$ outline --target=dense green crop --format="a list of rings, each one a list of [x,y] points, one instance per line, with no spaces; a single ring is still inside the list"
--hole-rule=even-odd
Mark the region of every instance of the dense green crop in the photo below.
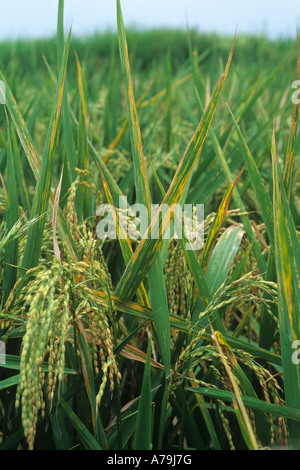
[[[60,0],[56,40],[0,44],[0,78],[6,85],[6,104],[0,108],[0,257],[0,338],[7,354],[0,356],[0,449],[116,449],[193,450],[262,449],[277,446],[300,448],[300,392],[298,352],[300,340],[300,305],[299,286],[300,267],[299,226],[300,222],[299,141],[297,133],[297,104],[292,103],[292,82],[298,78],[297,41],[271,41],[261,38],[203,36],[194,31],[125,32],[120,2],[116,0],[118,34],[109,33],[85,39],[64,37],[64,2]],[[121,222],[134,223],[133,215],[118,204],[123,195],[130,206],[138,202],[150,212],[151,205],[204,204],[204,243],[200,250],[189,250],[187,238],[163,237],[178,222],[173,213],[149,219],[149,230],[159,226],[159,237],[136,239],[124,234]],[[100,240],[97,235],[100,204],[109,204],[119,239]]]

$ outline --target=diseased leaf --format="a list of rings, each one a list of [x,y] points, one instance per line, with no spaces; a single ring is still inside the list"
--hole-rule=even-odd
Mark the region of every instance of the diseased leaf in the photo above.
[[[182,158],[175,174],[172,182],[160,206],[167,205],[170,209],[174,205],[178,203],[185,187],[194,164],[203,146],[221,94],[229,69],[233,53],[233,47],[232,47],[225,70],[224,74],[222,74],[215,88],[208,106]],[[161,245],[165,234],[169,227],[170,223],[174,216],[172,213],[165,213],[161,223],[159,223],[160,211],[158,210],[149,227],[144,240],[143,239],[127,267],[116,289],[116,295],[126,298],[132,298],[138,286],[148,271]],[[149,234],[156,231],[159,226],[161,235],[159,239],[152,240]]]

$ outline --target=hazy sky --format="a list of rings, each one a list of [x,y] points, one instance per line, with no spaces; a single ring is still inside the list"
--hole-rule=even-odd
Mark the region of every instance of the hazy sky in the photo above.
[[[300,0],[121,0],[125,27],[134,24],[144,27],[168,26],[173,27],[178,26],[185,27],[187,20],[190,27],[196,26],[200,31],[212,31],[233,34],[237,24],[238,32],[260,33],[263,31],[272,37],[289,35],[296,38],[296,29],[300,24]],[[9,37],[35,37],[55,35],[58,0],[0,0],[0,40]],[[116,22],[116,0],[65,0],[65,23],[66,27],[72,26],[73,33],[77,35],[90,33],[108,28],[115,28]]]

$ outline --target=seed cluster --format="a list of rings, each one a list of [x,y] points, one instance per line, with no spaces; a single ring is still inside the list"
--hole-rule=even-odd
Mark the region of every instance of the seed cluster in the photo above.
[[[253,370],[261,387],[264,398],[268,403],[273,403],[280,406],[284,406],[283,392],[278,382],[276,375],[272,375],[270,371],[254,360],[252,356],[243,351],[238,350],[236,353],[239,358],[239,361],[251,370]],[[271,436],[270,444],[274,445],[276,442],[283,446],[287,444],[288,440],[288,432],[286,420],[279,416],[277,420],[276,432],[275,430],[274,417],[269,414],[268,418]]]
[[[266,281],[260,276],[256,276],[253,272],[249,272],[237,280],[226,286],[223,283],[215,293],[210,303],[204,312],[200,312],[199,321],[205,314],[209,314],[214,310],[220,311],[225,310],[225,316],[228,308],[231,315],[233,308],[237,309],[237,307],[243,312],[249,310],[249,305],[255,307],[258,311],[260,306],[264,306],[267,312],[278,325],[278,320],[274,315],[272,311],[272,306],[277,305],[277,286],[274,282]],[[263,293],[267,293],[269,297],[264,299]]]
[[[68,254],[64,251],[61,262],[54,258],[45,261],[39,266],[26,272],[24,276],[17,281],[2,311],[0,321],[8,339],[18,326],[24,329],[22,343],[20,369],[20,378],[16,395],[16,409],[20,408],[23,427],[29,449],[33,449],[36,433],[36,427],[39,414],[45,416],[47,399],[52,403],[60,389],[58,385],[69,379],[66,373],[66,349],[68,344],[75,349],[76,354],[80,359],[80,347],[76,338],[78,325],[82,326],[89,348],[95,375],[99,380],[99,389],[96,400],[99,407],[107,382],[112,393],[115,383],[119,383],[121,378],[114,350],[118,333],[118,321],[111,296],[112,284],[109,272],[102,253],[100,242],[94,239],[87,224],[77,228],[76,244],[79,252],[84,258],[89,251],[90,257],[84,262],[75,262],[70,259]],[[72,213],[69,217],[69,223],[76,224],[76,218]],[[74,203],[74,186],[69,200]],[[103,293],[100,297],[95,294],[97,292]],[[73,207],[70,201],[69,210]]]
[[[45,405],[43,394],[43,387],[45,380],[45,368],[42,366],[48,352],[49,356],[49,364],[55,353],[53,348],[49,343],[49,335],[51,341],[56,318],[56,314],[60,309],[59,302],[54,300],[54,295],[60,272],[59,266],[55,263],[50,271],[41,272],[36,281],[30,284],[28,288],[23,309],[27,317],[25,334],[23,338],[22,345],[20,368],[20,381],[18,385],[16,397],[16,409],[22,404],[22,421],[25,435],[30,449],[33,448],[38,412],[40,409],[44,413]],[[58,369],[61,370],[60,361],[58,361]]]
[[[66,206],[64,211],[64,215],[66,216],[67,223],[73,236],[74,240],[78,243],[80,240],[80,232],[77,215],[75,204],[77,187],[79,183],[79,178],[77,178],[72,184],[69,190],[69,194]]]
[[[165,267],[165,274],[167,293],[170,312],[171,315],[179,315],[186,317],[191,306],[193,289],[193,279],[188,269],[182,249],[179,243],[172,237],[168,245],[168,256]]]
[[[277,284],[265,280],[250,271],[228,285],[224,284],[215,293],[206,309],[198,314],[198,321],[190,326],[188,335],[189,339],[183,345],[176,361],[172,368],[171,393],[184,379],[190,381],[189,373],[193,372],[193,382],[205,387],[225,390],[233,392],[232,384],[222,363],[220,355],[215,345],[203,340],[207,329],[202,327],[204,323],[208,324],[211,313],[216,310],[227,317],[229,309],[231,314],[239,308],[243,313],[250,305],[257,311],[260,305],[264,305],[267,311],[277,323],[278,321],[272,313],[272,306],[277,305]],[[186,315],[186,300],[193,291],[193,285],[183,258],[180,245],[173,238],[169,243],[168,256],[166,266],[166,281],[169,304],[171,314],[175,315],[179,313]],[[237,373],[237,364],[249,369],[256,377],[264,398],[268,402],[283,405],[282,391],[275,377],[249,354],[239,350],[235,350],[230,353],[234,355],[234,364],[228,361],[233,375],[242,395],[247,393]],[[287,443],[288,434],[285,420],[281,417],[277,419],[276,426],[272,415],[267,416],[271,438],[271,444],[278,443],[282,445]],[[225,403],[221,400],[214,400],[230,449],[235,449],[234,440],[231,431],[232,426],[230,422],[232,418]],[[258,444],[261,445],[256,427],[256,418],[253,410],[247,409],[250,422]]]

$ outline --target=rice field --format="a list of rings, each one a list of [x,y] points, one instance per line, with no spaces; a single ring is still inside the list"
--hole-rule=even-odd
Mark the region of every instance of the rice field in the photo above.
[[[0,44],[0,78],[5,88],[5,104],[0,104],[0,450],[77,450],[190,452],[204,450],[300,449],[300,285],[300,198],[298,116],[299,40],[274,41],[234,35],[229,39],[190,31],[125,31],[121,2],[117,0],[117,34],[109,33],[85,39],[64,34],[64,1],[59,1],[56,38],[50,40]],[[165,207],[191,208],[191,232],[201,228],[202,244],[191,250],[187,231],[176,237],[177,212],[161,210]],[[110,226],[115,236],[99,237],[99,229]],[[197,220],[197,206],[203,207],[203,218]],[[158,211],[150,218],[153,205]]]

